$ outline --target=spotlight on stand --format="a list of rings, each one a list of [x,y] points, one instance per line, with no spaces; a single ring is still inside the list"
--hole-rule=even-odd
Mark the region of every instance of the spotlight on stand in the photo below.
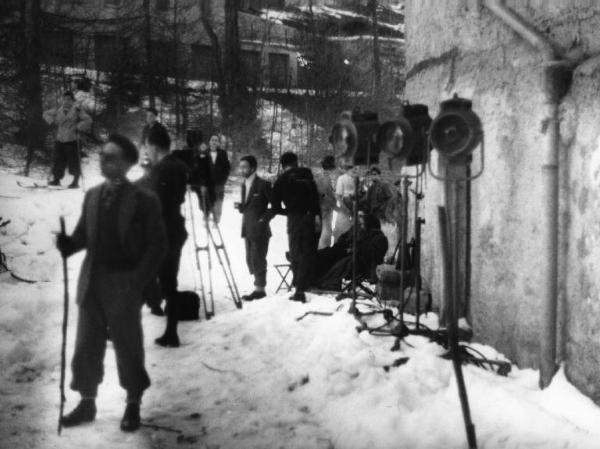
[[[347,160],[353,160],[356,150],[358,142],[358,133],[356,127],[348,115],[342,114],[338,122],[334,124],[330,137],[330,141],[333,147],[334,155],[337,159],[341,158]]]
[[[440,156],[446,159],[448,163],[459,164],[464,164],[470,162],[471,155],[478,145],[483,142],[483,131],[481,122],[479,118],[472,110],[472,102],[455,94],[454,97],[441,103],[440,112],[431,125],[429,132],[431,145],[439,152]]]
[[[404,165],[409,166],[424,164],[428,159],[428,153],[429,149],[427,139],[427,132],[432,121],[426,105],[404,103],[401,116],[395,120],[383,123],[379,129],[378,136],[378,148],[387,154],[393,159],[403,159]]]
[[[333,126],[330,141],[332,143],[335,157],[351,162],[358,165],[367,165],[378,162],[378,154],[376,142],[377,131],[379,127],[378,116],[376,112],[363,112],[356,110],[351,113],[347,112],[342,113],[337,123]]]

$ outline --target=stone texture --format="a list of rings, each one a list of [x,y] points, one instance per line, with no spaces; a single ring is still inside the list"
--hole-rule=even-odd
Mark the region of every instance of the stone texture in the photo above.
[[[544,98],[541,85],[540,56],[474,0],[410,0],[406,2],[407,99],[412,102],[426,103],[435,115],[440,102],[455,93],[473,100],[473,108],[481,117],[485,132],[485,172],[471,184],[471,254],[472,268],[470,313],[477,338],[494,345],[521,366],[538,367],[540,312],[542,301],[542,243],[539,238],[542,209],[541,155],[546,145],[544,130]],[[559,349],[570,380],[595,400],[600,402],[600,340],[596,329],[600,320],[600,130],[598,126],[600,75],[597,64],[592,60],[576,70],[572,86],[561,104],[559,299]],[[593,2],[582,1],[506,1],[547,35],[568,58],[582,60],[600,50],[600,7]],[[426,182],[424,273],[429,276],[439,299],[441,281],[436,208],[443,200],[442,184],[430,178]],[[472,166],[479,166],[478,152]]]

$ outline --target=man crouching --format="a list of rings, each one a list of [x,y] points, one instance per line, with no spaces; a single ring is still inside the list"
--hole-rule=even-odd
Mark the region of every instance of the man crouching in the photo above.
[[[100,154],[100,166],[105,182],[87,191],[79,221],[72,235],[59,234],[56,245],[65,257],[85,248],[88,252],[82,265],[77,289],[78,319],[75,347],[72,363],[72,389],[80,393],[81,401],[73,411],[62,418],[62,426],[69,427],[93,421],[96,414],[95,397],[103,376],[103,362],[108,336],[112,340],[116,356],[120,384],[127,392],[127,404],[120,426],[123,431],[134,431],[140,427],[140,404],[143,392],[151,384],[144,365],[144,352],[141,320],[142,288],[155,278],[157,268],[168,247],[158,198],[129,182],[126,177],[127,171],[138,161],[138,150],[128,138],[114,133],[108,140]]]

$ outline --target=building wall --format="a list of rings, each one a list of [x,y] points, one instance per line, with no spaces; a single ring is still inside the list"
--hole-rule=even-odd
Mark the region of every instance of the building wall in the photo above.
[[[540,225],[542,214],[541,156],[546,144],[543,109],[544,99],[541,87],[540,58],[532,48],[496,19],[475,0],[407,0],[405,5],[407,78],[406,96],[409,101],[428,104],[435,116],[440,102],[455,93],[473,100],[473,108],[481,117],[485,133],[485,170],[481,178],[474,181],[471,188],[471,293],[470,314],[477,339],[494,345],[521,366],[537,367],[541,321],[542,289]],[[600,81],[600,72],[592,61],[576,69],[572,85],[561,106],[560,217],[559,348],[569,380],[600,402],[600,340],[597,328],[600,321],[600,245],[600,129],[597,125],[600,103],[597,93]],[[593,1],[530,0],[526,1],[508,0],[507,4],[548,35],[569,58],[580,61],[600,50],[600,7]],[[425,272],[439,298],[441,281],[436,209],[443,200],[442,184],[429,177],[425,194]],[[478,152],[472,166],[477,167],[480,161]]]
[[[43,10],[57,15],[54,21],[62,27],[53,29],[49,27],[48,42],[59,42],[63,44],[70,39],[73,48],[68,49],[65,45],[60,45],[63,51],[56,54],[49,52],[50,63],[68,65],[74,64],[81,67],[94,68],[98,61],[95,55],[95,36],[99,34],[106,37],[119,35],[121,40],[129,38],[130,44],[138,50],[130,57],[139,59],[138,66],[142,65],[144,45],[141,41],[143,29],[143,0],[137,0],[116,2],[119,6],[113,6],[115,2],[104,0],[82,0],[74,2],[62,2],[55,0],[45,0],[42,5]],[[277,87],[295,87],[297,82],[297,60],[298,52],[294,44],[296,40],[296,29],[277,23],[270,23],[254,15],[241,12],[238,15],[239,36],[242,50],[260,51],[260,67],[263,72],[261,78],[266,85],[276,84],[271,80],[269,68],[269,55],[273,54],[289,60],[285,84],[277,83]],[[177,0],[178,16],[178,25],[177,36],[179,62],[184,61],[191,72],[206,74],[211,70],[198,70],[198,66],[207,66],[211,64],[211,56],[209,52],[194,52],[192,46],[210,46],[211,42],[200,20],[200,8],[197,0]],[[163,67],[173,57],[163,50],[174,41],[173,12],[174,0],[169,0],[169,9],[165,11],[157,8],[158,0],[150,0],[152,30],[151,39],[157,42],[158,54],[162,54]],[[225,20],[223,0],[211,0],[211,21],[222,46]],[[83,19],[100,19],[97,23],[91,22],[61,21],[61,16]],[[198,54],[204,57],[199,61],[190,60]],[[174,70],[161,70],[172,75]],[[121,21],[127,17],[131,20]],[[117,21],[110,19],[122,19]]]

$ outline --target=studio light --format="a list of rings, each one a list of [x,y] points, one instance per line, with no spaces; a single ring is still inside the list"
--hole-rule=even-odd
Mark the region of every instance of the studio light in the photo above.
[[[406,166],[416,165],[425,163],[428,158],[427,132],[432,121],[429,115],[427,106],[422,104],[413,104],[405,103],[400,117],[395,120],[383,123],[379,129],[378,136],[378,148],[383,151],[393,158],[403,159]]]
[[[429,132],[432,146],[439,151],[441,155],[453,161],[468,159],[471,154],[482,141],[483,137],[483,131],[481,122],[479,118],[472,110],[472,102],[455,94],[453,98],[442,102],[440,112],[431,125]]]

